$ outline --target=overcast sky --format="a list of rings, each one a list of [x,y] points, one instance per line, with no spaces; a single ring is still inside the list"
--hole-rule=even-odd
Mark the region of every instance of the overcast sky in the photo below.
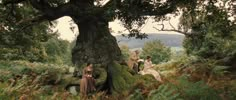
[[[75,38],[78,33],[78,29],[76,24],[74,24],[70,17],[63,17],[57,20],[58,22],[57,26],[56,26],[55,30],[59,30],[58,31],[60,35],[60,38],[71,41]],[[171,34],[176,34],[176,32],[161,32],[153,28],[153,27],[157,27],[157,28],[161,29],[161,26],[158,26],[156,22],[154,24],[154,20],[150,18],[150,19],[146,21],[148,23],[146,24],[145,24],[141,31],[141,32],[148,33],[158,33],[156,34],[160,33]],[[111,27],[114,32],[113,35],[120,35],[116,33],[118,33],[118,31],[122,31],[125,33],[129,33],[126,31],[124,31],[126,29],[121,25],[119,20],[115,20],[114,22],[110,22],[109,25],[110,29]],[[172,18],[170,22],[173,23],[171,24],[177,28],[177,25],[179,21],[179,17],[175,17],[177,18]],[[170,28],[170,27],[168,23],[169,22],[164,22],[165,26],[165,28]],[[72,27],[70,26],[74,26],[75,27],[74,32],[70,29]]]

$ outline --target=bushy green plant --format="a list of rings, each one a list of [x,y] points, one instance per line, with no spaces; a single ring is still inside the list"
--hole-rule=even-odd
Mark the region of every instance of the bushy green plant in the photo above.
[[[45,62],[61,64],[71,64],[71,53],[72,47],[70,42],[58,38],[58,35],[53,35],[55,36],[50,36],[50,39],[46,39],[49,41],[37,41],[37,43],[34,43],[36,41],[30,41],[33,42],[33,43],[29,45],[28,43],[27,45],[23,44],[24,43],[18,45],[12,44],[14,46],[2,45],[0,42],[0,60],[26,60],[32,62]],[[26,43],[29,41],[25,41]],[[48,36],[47,38],[49,38]]]
[[[6,94],[2,88],[0,88],[0,100],[7,100],[11,98]]]
[[[184,99],[191,100],[220,100],[219,93],[218,95],[217,91],[207,85],[203,81],[193,82],[192,82],[188,80],[188,76],[184,75],[182,76],[178,79],[178,84],[175,85],[179,93],[181,93],[181,95]]]
[[[130,53],[128,46],[126,45],[120,45],[120,49],[122,54],[122,58],[127,61],[130,55],[129,51]]]
[[[152,62],[156,64],[157,64],[161,62],[168,62],[166,61],[170,60],[171,56],[171,50],[168,46],[167,48],[163,43],[160,42],[162,41],[156,40],[153,41],[145,43],[143,48],[142,55],[141,53],[142,58],[146,58],[146,56],[151,56],[152,58]]]
[[[187,35],[183,43],[187,53],[188,54],[202,57],[202,58],[219,60],[223,61],[220,63],[223,65],[228,65],[232,66],[233,65],[236,58],[236,44],[236,38],[235,34],[236,32],[236,28],[235,19],[233,20],[230,19],[230,15],[227,11],[224,6],[220,7],[216,6],[217,5],[213,4],[217,2],[208,2],[209,6],[204,10],[202,9],[197,12],[191,13],[189,12],[188,18],[189,18],[194,21],[187,21],[185,17],[179,22],[183,24],[185,23],[189,23],[189,28],[192,29],[193,34],[189,35]]]
[[[68,75],[66,74],[68,66],[66,65],[47,64],[45,63],[33,63],[26,61],[0,61],[0,72],[1,70],[0,77],[0,81],[1,79],[0,86],[0,99],[8,100],[9,99],[14,99],[10,97],[14,97],[15,99],[19,99],[22,95],[26,94],[29,98],[30,99],[40,99],[41,97],[50,99],[53,95],[53,93],[58,92],[63,92],[65,87],[65,86],[70,84],[66,81],[74,78],[72,76],[64,78],[63,75]]]
[[[211,59],[206,59],[199,57],[191,56],[193,57],[187,57],[187,58],[183,60],[179,60],[178,63],[180,63],[176,67],[179,73],[183,73],[190,74],[192,77],[192,79],[200,80],[204,80],[209,82],[213,79],[218,79],[222,77],[227,73],[230,73],[226,70],[228,70],[229,66],[222,66],[217,63],[217,60]]]
[[[28,75],[32,72],[38,74],[45,73],[43,72],[49,71],[49,73],[54,74],[56,75],[53,76],[57,75],[56,76],[61,74],[66,73],[67,70],[66,69],[70,66],[64,65],[51,64],[37,63],[33,63],[26,61],[0,61],[0,73],[1,71],[0,76],[1,76],[0,79],[5,80],[3,81],[7,81],[9,79],[14,77],[14,75]],[[55,74],[56,72],[57,74]]]
[[[130,100],[144,100],[144,98],[142,94],[140,89],[136,89],[138,90],[134,90],[136,91],[127,98]]]
[[[179,97],[180,94],[178,92],[177,94],[175,88],[171,88],[170,85],[166,85],[164,84],[162,85],[161,85],[157,88],[159,89],[152,90],[149,94],[148,99],[151,100],[181,100]]]
[[[43,44],[44,48],[45,46],[45,51],[47,55],[47,61],[51,63],[64,64],[69,64],[73,63],[71,61],[71,53],[72,47],[71,43],[65,40],[60,39],[56,36],[53,37]]]
[[[44,47],[31,47],[27,49],[23,49],[15,47],[16,48],[0,48],[0,60],[25,60],[33,62],[35,61],[40,62],[45,62],[47,57],[47,54],[45,52]]]

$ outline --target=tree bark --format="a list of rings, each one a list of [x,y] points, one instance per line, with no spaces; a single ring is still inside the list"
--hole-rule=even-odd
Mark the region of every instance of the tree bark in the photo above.
[[[97,64],[101,64],[106,65],[110,62],[117,60],[120,60],[121,56],[121,52],[119,48],[115,37],[110,34],[108,26],[108,21],[104,20],[98,16],[88,16],[85,18],[77,18],[81,20],[78,20],[74,18],[73,18],[79,28],[79,34],[77,38],[76,45],[73,49],[72,52],[72,61],[76,66],[80,67],[82,64],[90,62],[90,63]]]

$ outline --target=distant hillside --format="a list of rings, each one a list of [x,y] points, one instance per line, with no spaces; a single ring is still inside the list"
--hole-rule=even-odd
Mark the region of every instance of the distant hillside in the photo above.
[[[184,38],[184,35],[174,34],[148,34],[148,38],[146,39],[144,39],[140,40],[142,39],[128,38],[124,37],[120,35],[118,36],[116,36],[116,38],[118,42],[118,44],[124,44],[128,45],[128,46],[130,49],[141,48],[143,47],[145,42],[156,40],[159,40],[167,46],[172,47],[182,47],[182,43]]]

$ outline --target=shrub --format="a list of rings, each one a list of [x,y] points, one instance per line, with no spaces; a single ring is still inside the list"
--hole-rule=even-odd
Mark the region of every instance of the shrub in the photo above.
[[[127,45],[120,45],[120,49],[122,54],[122,59],[126,60],[127,61],[129,57],[130,53],[129,55],[129,49]]]
[[[164,84],[160,86],[159,85],[158,89],[152,90],[149,94],[149,98],[148,96],[149,100],[180,100],[179,95],[181,94],[177,93],[174,93],[177,91],[175,89],[170,87],[169,85],[164,85]]]
[[[128,97],[129,100],[144,100],[144,98],[142,94],[141,95],[141,90],[140,89],[136,89],[135,92]]]
[[[161,62],[165,62],[169,60],[170,60],[171,56],[171,49],[168,47],[164,46],[164,44],[163,44],[158,40],[154,40],[156,41],[153,41],[145,43],[141,56],[144,58],[146,58],[146,56],[151,56],[152,58],[153,63],[157,64]]]
[[[181,93],[181,96],[186,99],[189,100],[220,100],[219,93],[218,95],[217,91],[207,85],[202,81],[194,82],[192,82],[188,80],[188,76],[186,75],[184,75],[178,78],[178,84],[175,85],[179,93]]]
[[[236,34],[235,36],[236,30],[236,25],[234,21],[230,20],[230,16],[227,12],[227,11],[221,8],[217,8],[216,5],[212,5],[208,13],[196,12],[196,14],[194,14],[196,18],[194,22],[189,23],[194,34],[187,36],[186,37],[183,43],[183,45],[186,50],[187,54],[192,55],[199,56],[203,58],[219,60],[224,60],[220,63],[223,65],[227,65],[232,66],[235,64],[236,54]],[[186,22],[185,18],[184,20],[183,18],[182,22]],[[207,14],[211,13],[211,15]]]
[[[53,63],[62,64],[66,64],[70,65],[72,64],[71,60],[71,56],[72,44],[65,40],[60,39],[57,37],[53,37],[43,44],[44,48],[45,46],[45,51],[48,56],[47,59],[48,62]]]

